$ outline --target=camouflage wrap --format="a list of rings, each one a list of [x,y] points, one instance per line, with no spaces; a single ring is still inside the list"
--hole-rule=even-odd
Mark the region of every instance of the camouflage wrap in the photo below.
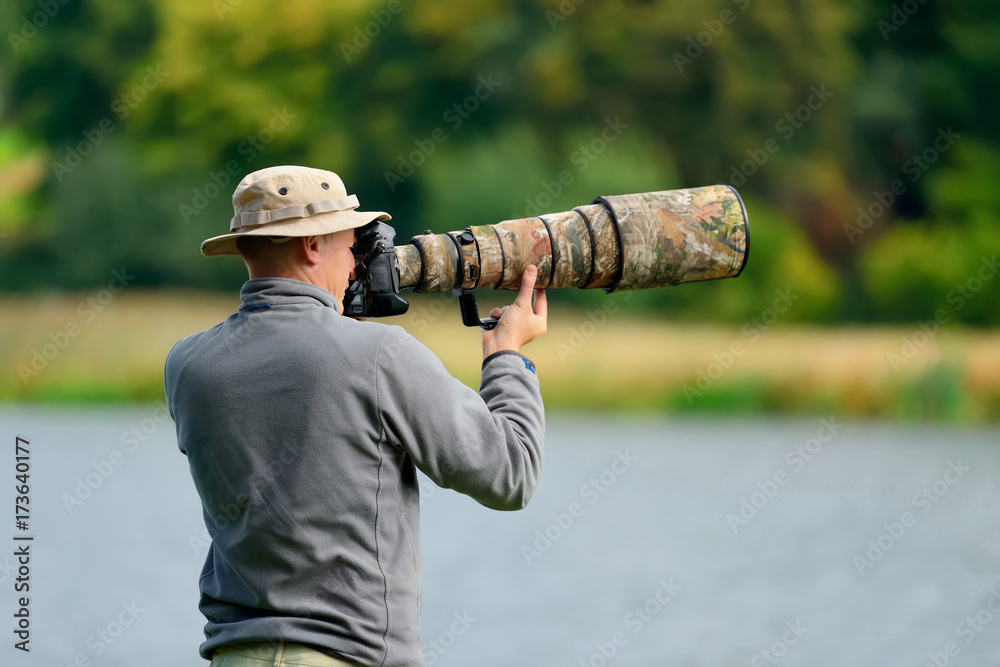
[[[454,288],[456,267],[458,266],[458,253],[454,242],[446,235],[427,234],[415,237],[410,242],[419,248],[422,265],[420,280],[415,286],[415,292],[445,292],[450,291]],[[405,287],[401,281],[400,288]]]
[[[548,230],[539,218],[525,218],[501,222],[494,226],[500,239],[503,250],[503,271],[499,289],[518,290],[521,273],[528,264],[535,264],[538,268],[537,284],[539,288],[547,287],[550,283],[552,260],[552,249]]]
[[[411,243],[404,246],[395,246],[395,251],[398,263],[400,275],[400,289],[414,288],[418,285],[420,281],[423,263],[421,257],[420,252],[416,245]]]
[[[487,287],[496,288],[502,279],[503,273],[503,252],[497,232],[493,225],[482,225],[469,227],[475,237],[479,255],[480,276],[477,287]]]
[[[574,210],[560,213],[542,215],[539,218],[545,226],[553,242],[551,266],[552,278],[547,287],[583,287],[587,282],[590,274],[592,253],[589,233],[586,222],[582,216]]]
[[[747,232],[742,203],[729,186],[710,186],[701,188],[604,197],[599,199],[614,213],[623,247],[622,270],[615,290],[633,290],[722,278],[738,274],[742,268],[747,246]]]
[[[479,255],[478,247],[472,235],[464,232],[453,232],[446,234],[457,247],[459,263],[456,272],[456,277],[460,279],[459,286],[466,289],[474,289],[477,285],[480,276]],[[461,239],[464,235],[465,240]]]
[[[620,271],[621,261],[621,253],[618,234],[615,223],[614,217],[605,205],[597,203],[575,209],[582,215],[587,222],[592,240],[592,254],[593,260],[592,269],[588,280],[583,288],[610,288],[614,283]]]
[[[449,234],[427,234],[414,237],[409,246],[395,248],[400,268],[400,289],[413,288],[419,292],[446,292],[458,286],[469,288],[519,289],[521,271],[530,263],[539,267],[537,287],[603,288],[607,291],[641,289],[738,276],[746,263],[749,241],[746,213],[738,193],[731,186],[717,185],[700,188],[600,197],[594,203],[568,211],[474,227]]]

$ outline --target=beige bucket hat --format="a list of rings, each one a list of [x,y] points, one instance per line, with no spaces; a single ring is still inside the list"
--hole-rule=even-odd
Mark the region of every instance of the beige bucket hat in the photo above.
[[[359,227],[376,220],[390,220],[391,216],[384,212],[363,212],[355,210],[360,204],[355,194],[348,195],[341,178],[334,172],[299,166],[276,166],[249,173],[238,185],[233,196],[234,215],[230,224],[230,233],[206,239],[200,246],[203,256],[237,255],[236,239],[242,236],[296,237],[327,234]]]

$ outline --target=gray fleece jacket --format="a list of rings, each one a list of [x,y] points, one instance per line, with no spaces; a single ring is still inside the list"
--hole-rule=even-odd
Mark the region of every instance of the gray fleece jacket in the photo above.
[[[219,646],[273,640],[305,643],[336,657],[370,666],[422,666],[419,626],[420,588],[419,495],[415,467],[440,486],[454,489],[493,509],[516,510],[528,503],[540,475],[544,426],[543,405],[533,364],[516,352],[499,353],[484,361],[479,394],[450,376],[435,355],[400,327],[344,318],[333,295],[317,286],[289,279],[263,278],[244,283],[239,311],[217,326],[178,341],[165,360],[165,391],[181,451],[186,455],[212,542],[200,580],[200,608],[207,620],[201,654],[207,660]]]

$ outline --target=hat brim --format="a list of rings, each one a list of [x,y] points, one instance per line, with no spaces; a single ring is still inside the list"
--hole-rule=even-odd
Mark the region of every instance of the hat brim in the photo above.
[[[390,220],[391,216],[384,212],[360,212],[352,209],[314,215],[289,221],[261,225],[257,227],[209,238],[201,243],[201,253],[207,257],[227,255],[239,255],[236,240],[243,236],[282,236],[299,237],[328,234],[360,227],[377,220],[382,221]]]

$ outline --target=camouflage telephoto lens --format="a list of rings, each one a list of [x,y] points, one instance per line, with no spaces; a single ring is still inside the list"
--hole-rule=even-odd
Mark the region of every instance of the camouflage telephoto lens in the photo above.
[[[418,292],[444,292],[459,288],[471,289],[484,288],[518,290],[522,271],[529,263],[538,266],[537,288],[572,287],[612,291],[644,289],[738,276],[746,264],[749,247],[749,227],[745,208],[737,191],[726,184],[696,188],[600,197],[591,204],[568,211],[500,222],[492,225],[472,226],[456,233],[416,235],[407,246],[395,246],[400,272],[400,289],[411,288]]]

